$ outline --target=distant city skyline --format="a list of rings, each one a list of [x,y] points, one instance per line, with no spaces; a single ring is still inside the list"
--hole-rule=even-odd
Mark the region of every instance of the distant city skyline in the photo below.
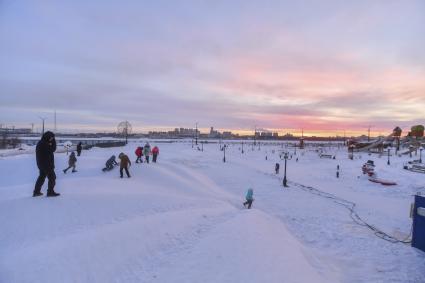
[[[245,134],[253,133],[255,126],[284,134],[300,135],[302,128],[307,136],[362,135],[371,125],[371,135],[386,134],[399,125],[405,135],[412,125],[425,123],[425,1],[418,0],[394,1],[136,1],[22,1],[2,0],[0,4],[0,124],[29,128],[33,122],[40,129],[40,117],[46,117],[46,128],[53,129],[53,112],[57,112],[58,130],[78,132],[114,131],[120,121],[129,120],[135,131],[171,130],[177,127],[194,128],[196,122],[205,133],[212,125],[219,130]]]
[[[390,134],[393,129],[385,129],[381,131],[373,131],[372,129],[368,133],[368,128],[357,131],[329,131],[325,132],[303,129],[272,129],[258,128],[258,132],[278,133],[280,137],[289,134],[298,137],[302,136],[309,137],[352,137],[367,136],[369,133],[371,137],[386,136]],[[78,134],[91,133],[117,133],[117,127],[109,127],[102,129],[97,128],[79,129],[65,129],[58,127],[57,132],[60,133]],[[132,134],[147,134],[150,132],[167,132],[182,128],[187,129],[191,129],[195,131],[195,127],[190,128],[180,127],[157,127],[143,128],[143,129],[133,126]],[[34,125],[19,127],[15,125],[10,125],[0,124],[0,128],[19,129],[24,129],[33,130],[33,133],[41,133],[42,125]],[[254,130],[235,130],[219,128],[214,128],[214,130],[222,133],[228,131],[232,132],[232,134],[237,134],[243,136],[254,136]],[[198,129],[201,134],[205,134],[210,133],[211,127],[199,127]],[[55,131],[54,128],[54,124],[45,123],[45,130]],[[411,128],[410,126],[403,129],[402,136],[407,135]]]

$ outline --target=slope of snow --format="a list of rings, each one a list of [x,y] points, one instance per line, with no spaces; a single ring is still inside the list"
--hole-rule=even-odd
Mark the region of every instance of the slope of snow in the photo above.
[[[63,153],[56,154],[57,191],[62,194],[59,198],[31,197],[37,172],[33,153],[0,158],[1,179],[0,184],[0,282],[425,282],[425,254],[404,244],[393,244],[378,238],[369,230],[353,223],[346,209],[331,201],[308,193],[298,188],[295,183],[311,186],[357,203],[357,211],[364,219],[389,233],[401,238],[407,236],[410,228],[409,209],[413,193],[424,190],[424,175],[401,170],[405,158],[392,157],[392,165],[386,165],[386,157],[360,155],[353,161],[347,159],[345,150],[335,148],[328,150],[337,156],[336,160],[319,159],[317,153],[308,148],[297,153],[298,161],[288,160],[289,189],[281,187],[283,164],[277,153],[283,148],[274,145],[264,146],[259,150],[246,147],[243,155],[236,144],[226,150],[227,163],[222,162],[223,152],[218,150],[218,144],[204,145],[204,152],[193,150],[190,144],[180,143],[161,144],[158,164],[135,164],[130,168],[131,178],[120,179],[118,169],[105,173],[100,170],[110,155],[124,151],[134,160],[135,142],[125,147],[84,151],[77,163],[77,173],[62,174],[61,169],[67,165],[67,156]],[[399,182],[399,186],[385,187],[370,182],[361,175],[360,165],[368,159],[375,159],[379,176]],[[242,205],[247,187],[254,188],[254,204],[251,210],[244,209]],[[281,162],[281,174],[276,176],[273,172],[275,162]],[[335,178],[336,167],[339,163],[342,178]]]

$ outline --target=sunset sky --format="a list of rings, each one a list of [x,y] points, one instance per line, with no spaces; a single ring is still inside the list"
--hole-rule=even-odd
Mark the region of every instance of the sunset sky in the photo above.
[[[214,1],[113,1],[99,0],[39,1],[0,0],[0,124],[31,127],[31,123],[41,124],[38,116],[47,117],[48,126],[52,127],[53,111],[57,111],[59,130],[101,131],[114,130],[120,121],[129,120],[136,131],[163,130],[178,127],[194,127],[196,121],[205,130],[211,126],[236,131],[252,131],[255,126],[281,132],[299,133],[301,128],[308,134],[325,135],[366,133],[369,125],[375,134],[386,134],[396,126],[402,127],[405,133],[410,125],[425,124],[425,0],[341,1]]]

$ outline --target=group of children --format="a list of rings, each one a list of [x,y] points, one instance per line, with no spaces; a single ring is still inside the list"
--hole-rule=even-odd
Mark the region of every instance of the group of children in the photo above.
[[[136,162],[137,163],[143,163],[143,158],[141,157],[145,156],[145,159],[148,164],[149,162],[149,157],[152,153],[152,160],[155,164],[156,163],[158,155],[159,155],[159,148],[156,146],[153,147],[151,151],[151,149],[150,144],[147,142],[144,147],[140,146],[136,148],[135,153],[137,157]]]
[[[129,170],[129,166],[131,166],[131,162],[129,157],[125,154],[121,152],[118,157],[120,159],[120,163],[116,163],[116,157],[117,156],[113,155],[106,161],[105,168],[102,169],[102,171],[109,171],[113,169],[115,165],[120,165],[120,177],[123,178],[124,170],[128,178],[130,178]],[[144,156],[147,163],[149,163],[149,156],[152,155],[153,159],[152,161],[156,163],[159,153],[159,149],[156,145],[152,149],[148,141],[144,146],[138,146],[135,152],[137,158],[135,163],[143,163],[142,155]],[[71,152],[68,161],[68,167],[62,171],[66,174],[68,170],[72,168],[72,173],[77,172],[76,165],[77,159],[75,155],[75,152]],[[82,148],[81,142],[77,146],[77,152],[78,156],[80,156]]]
[[[120,163],[116,162],[116,157],[117,156],[113,155],[106,161],[105,166],[106,167],[101,170],[105,172],[112,170],[115,166],[120,165],[120,178],[124,178],[123,177],[124,170],[128,178],[131,177],[128,169],[131,165],[130,158],[125,154],[121,152],[118,156]],[[135,151],[136,159],[135,163],[143,163],[143,155],[145,158],[146,163],[149,163],[149,158],[152,154],[152,162],[156,163],[159,152],[159,147],[155,146],[151,149],[150,144],[147,142],[143,147],[141,146],[137,147]],[[72,168],[72,173],[76,172],[76,165],[77,159],[75,155],[75,152],[71,152],[68,162],[68,167],[62,171],[66,174],[67,171]],[[253,195],[253,189],[249,188],[247,192],[245,197],[246,201],[243,203],[244,207],[250,209],[254,200]],[[77,147],[77,153],[79,157],[82,149],[81,143]],[[279,171],[279,165],[280,164],[276,163],[276,175]]]
[[[153,162],[156,163],[159,152],[159,148],[156,146],[153,147],[151,151],[151,145],[147,142],[143,147],[141,146],[137,147],[135,153],[137,158],[135,162],[138,163],[143,163],[142,155],[143,157],[144,155],[146,163],[149,163],[149,158],[151,154],[153,157]],[[125,153],[120,153],[118,157],[120,160],[120,177],[123,178],[124,170],[128,178],[130,178],[129,170],[129,166],[131,166],[131,162],[129,157]],[[115,155],[112,155],[107,161],[105,165],[106,167],[101,170],[105,171],[103,172],[112,170],[118,164],[115,159]]]

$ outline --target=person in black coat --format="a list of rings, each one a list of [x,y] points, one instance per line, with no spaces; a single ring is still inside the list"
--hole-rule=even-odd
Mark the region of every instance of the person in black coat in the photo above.
[[[76,149],[77,151],[77,156],[80,156],[82,149],[82,144],[83,143],[79,142]]]
[[[56,176],[54,169],[54,153],[56,150],[56,144],[55,137],[53,133],[49,131],[45,132],[41,139],[37,144],[36,149],[36,158],[37,164],[39,171],[39,176],[36,182],[35,187],[33,194],[33,197],[42,196],[41,189],[45,181],[46,177],[48,178],[48,184],[47,197],[53,197],[61,195],[54,191]]]

